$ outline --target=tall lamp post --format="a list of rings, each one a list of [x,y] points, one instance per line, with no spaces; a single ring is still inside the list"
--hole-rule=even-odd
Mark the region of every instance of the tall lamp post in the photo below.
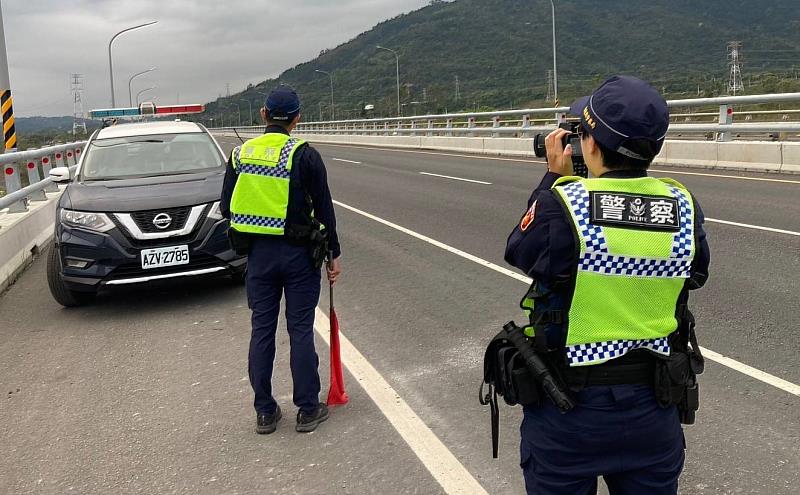
[[[248,121],[248,126],[253,124],[254,116],[253,118],[252,109],[252,103],[247,99],[241,99],[238,101],[243,101],[247,103],[248,105],[249,110],[248,115],[249,123]]]
[[[557,69],[556,46],[556,30],[555,9],[554,0],[550,0],[552,11],[552,34],[553,56],[553,65],[554,87],[554,94],[555,106],[558,106],[559,102],[558,93],[558,80]]]
[[[396,58],[396,69],[397,91],[397,115],[399,116],[401,115],[400,94],[400,88],[399,65],[399,57],[398,53],[394,50],[378,45],[375,48],[388,51],[394,54]]]
[[[130,77],[129,80],[128,87],[129,85],[129,104],[132,108],[133,103],[132,94],[132,82],[135,78],[147,73],[151,72],[157,69],[155,66],[145,70],[137,73]]]
[[[115,109],[115,103],[114,84],[113,73],[112,50],[112,45],[115,39],[121,35],[127,32],[144,27],[157,23],[159,21],[151,21],[146,23],[130,27],[122,30],[116,33],[110,40],[108,45],[109,65],[110,84],[111,94],[111,107]]]
[[[143,89],[137,93],[136,98],[137,107],[140,103],[140,97],[143,93],[151,90],[156,89],[156,86],[151,86],[153,87],[150,87]]]
[[[330,79],[331,99],[331,121],[335,121],[334,98],[334,87],[332,73],[327,71],[317,69],[316,72],[328,75]]]

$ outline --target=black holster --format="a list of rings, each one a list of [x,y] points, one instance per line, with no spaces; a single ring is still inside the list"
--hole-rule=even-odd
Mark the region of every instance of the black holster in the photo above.
[[[695,321],[691,312],[685,306],[681,308],[680,329],[670,338],[671,352],[669,358],[657,361],[655,370],[654,387],[656,398],[660,406],[664,408],[677,406],[681,423],[689,425],[694,424],[696,412],[699,408],[699,390],[697,378],[704,371],[704,361],[695,334]]]
[[[250,234],[242,233],[237,231],[232,227],[228,227],[227,232],[227,236],[229,245],[234,252],[239,255],[248,255],[251,247],[251,238]]]

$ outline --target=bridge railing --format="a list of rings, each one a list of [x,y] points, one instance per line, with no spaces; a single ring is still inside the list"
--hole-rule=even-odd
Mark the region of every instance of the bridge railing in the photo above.
[[[301,122],[294,132],[302,134],[406,135],[443,136],[493,136],[531,137],[533,133],[551,131],[556,124],[567,120],[568,107],[554,107],[482,112],[474,112],[344,120],[312,122]],[[716,122],[671,123],[669,131],[672,136],[704,133],[719,141],[728,141],[739,135],[756,134],[800,133],[800,122],[790,122],[788,116],[800,110],[766,110],[741,112],[745,117],[745,123],[734,123],[734,106],[794,102],[800,102],[800,93],[781,93],[773,94],[671,100],[667,102],[671,110],[716,107],[719,112],[673,113],[674,120],[701,117],[716,117]],[[751,117],[758,114],[769,115],[781,114],[782,122],[754,122]],[[235,127],[250,132],[263,127]],[[232,130],[234,127],[222,127],[215,130]]]
[[[24,151],[0,154],[0,168],[3,172],[5,187],[5,195],[0,197],[0,211],[6,208],[8,213],[27,212],[27,201],[43,201],[47,199],[45,192],[58,192],[57,184],[49,177],[50,170],[55,167],[71,167],[76,166],[87,140],[69,143]],[[22,188],[21,169],[26,172],[29,185]]]

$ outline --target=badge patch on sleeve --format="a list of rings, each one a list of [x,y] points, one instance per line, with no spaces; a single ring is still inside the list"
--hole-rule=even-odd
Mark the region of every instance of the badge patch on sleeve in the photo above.
[[[532,223],[535,217],[535,211],[537,203],[535,200],[534,202],[526,213],[523,217],[520,223],[520,227],[521,231],[525,232],[529,227]]]
[[[591,192],[591,222],[600,225],[614,225],[651,230],[680,231],[678,200],[674,198],[655,196],[634,195],[614,192]]]

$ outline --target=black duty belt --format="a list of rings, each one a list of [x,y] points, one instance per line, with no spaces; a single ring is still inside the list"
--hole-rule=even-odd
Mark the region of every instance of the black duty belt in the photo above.
[[[564,371],[565,380],[570,387],[606,386],[628,384],[643,384],[650,385],[654,384],[655,366],[655,360],[650,362],[625,364],[608,363],[579,367],[573,367]]]

